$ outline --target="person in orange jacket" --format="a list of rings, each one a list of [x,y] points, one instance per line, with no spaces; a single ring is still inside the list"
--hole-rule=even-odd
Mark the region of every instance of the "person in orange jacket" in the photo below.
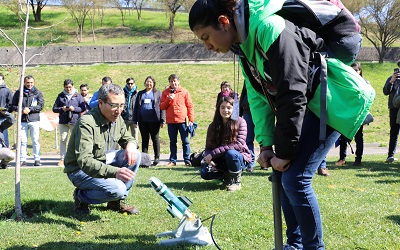
[[[191,166],[190,159],[190,145],[187,127],[192,125],[194,121],[194,111],[190,93],[184,88],[180,86],[180,78],[175,74],[171,74],[168,78],[170,86],[163,91],[160,102],[160,109],[166,111],[166,122],[168,126],[168,133],[170,140],[170,154],[168,166],[175,166],[177,159],[177,138],[178,132],[180,133],[182,142],[183,154],[184,161],[186,166]]]

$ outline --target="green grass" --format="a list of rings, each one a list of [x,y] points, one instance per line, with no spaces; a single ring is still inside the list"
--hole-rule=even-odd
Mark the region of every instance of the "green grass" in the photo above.
[[[8,219],[13,212],[14,196],[14,173],[13,168],[1,171],[0,208],[0,249],[159,249],[157,234],[169,230],[175,230],[180,220],[170,217],[166,210],[167,204],[150,186],[148,178],[155,176],[164,182],[177,195],[186,196],[194,202],[189,209],[204,219],[217,213],[213,226],[213,234],[221,249],[272,249],[274,245],[271,185],[267,178],[271,171],[256,170],[253,174],[244,174],[242,190],[232,193],[219,190],[220,182],[200,180],[197,168],[177,166],[172,169],[164,167],[139,170],[137,180],[127,201],[138,207],[141,212],[136,216],[127,216],[105,210],[105,204],[92,206],[92,213],[88,216],[75,216],[72,212],[73,201],[72,197],[73,187],[60,167],[38,169],[24,168],[21,173],[22,209],[25,216],[23,223]],[[363,167],[333,167],[335,158],[329,159],[330,177],[315,176],[313,183],[319,202],[323,219],[324,239],[327,249],[397,249],[400,241],[400,211],[398,203],[400,196],[400,167],[398,163],[389,165],[381,163],[385,156],[365,156]],[[202,223],[209,229],[211,221],[207,220]],[[179,249],[200,249],[193,246]],[[202,249],[216,249],[212,245]]]

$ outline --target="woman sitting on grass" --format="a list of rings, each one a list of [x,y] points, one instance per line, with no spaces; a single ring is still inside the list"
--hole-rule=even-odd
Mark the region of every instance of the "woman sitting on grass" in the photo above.
[[[227,191],[235,191],[241,189],[241,174],[251,161],[251,154],[246,144],[247,126],[245,120],[240,117],[236,120],[232,120],[231,117],[233,109],[233,99],[228,96],[226,97],[222,97],[218,102],[214,117],[212,123],[208,126],[204,161],[202,164],[201,177],[206,180],[219,179],[223,178],[223,184],[221,189],[227,189]]]

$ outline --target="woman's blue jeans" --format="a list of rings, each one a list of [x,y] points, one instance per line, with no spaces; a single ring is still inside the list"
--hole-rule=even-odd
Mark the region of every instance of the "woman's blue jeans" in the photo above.
[[[128,165],[127,160],[123,160],[124,156],[125,150],[119,150],[116,154],[116,161],[110,164],[117,167],[126,167],[130,169],[135,173],[135,178],[125,183],[115,178],[94,178],[88,175],[81,170],[76,171],[68,174],[68,177],[75,187],[79,189],[78,195],[80,200],[88,204],[98,204],[111,201],[122,200],[126,199],[136,177],[136,174],[140,165],[141,159],[141,153],[136,149],[137,159],[135,165],[131,166]]]
[[[323,234],[321,217],[318,202],[312,186],[312,179],[316,171],[337,139],[341,135],[336,131],[327,125],[327,131],[325,143],[319,143],[319,126],[320,120],[313,113],[308,112],[304,119],[300,138],[299,149],[297,157],[291,161],[289,169],[285,172],[281,173],[281,203],[287,227],[286,235],[288,239],[286,243],[298,249],[324,249]]]
[[[209,168],[207,163],[202,163],[202,168],[200,172],[201,177],[206,180],[208,180],[219,179],[223,177],[223,173],[227,171],[234,173],[236,173],[242,171],[247,168],[247,163],[245,163],[243,156],[241,153],[235,150],[229,150],[226,152],[224,157],[220,157],[216,159],[213,159],[213,161],[216,165],[217,172],[212,172]]]

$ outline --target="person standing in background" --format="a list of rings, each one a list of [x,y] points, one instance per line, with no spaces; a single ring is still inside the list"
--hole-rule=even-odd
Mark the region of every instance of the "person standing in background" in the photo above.
[[[13,94],[11,90],[8,88],[7,87],[4,81],[5,81],[5,77],[1,72],[0,75],[0,106],[1,108],[5,108],[8,112],[8,110],[12,103]],[[6,146],[9,147],[8,130],[9,129],[4,129],[3,131],[4,141]],[[6,119],[5,115],[2,115],[4,114],[0,112],[0,120],[4,120]],[[11,123],[10,127],[12,125]]]
[[[238,94],[234,91],[232,89],[230,83],[226,81],[222,81],[220,85],[221,92],[217,95],[216,105],[217,105],[219,100],[223,97],[230,96],[233,100],[238,99]]]
[[[64,89],[57,97],[52,109],[54,113],[59,113],[60,142],[60,160],[57,166],[64,166],[64,160],[67,148],[67,141],[70,133],[74,125],[77,121],[81,113],[85,111],[85,102],[82,97],[74,87],[74,82],[70,79],[66,79],[63,84],[64,84]]]
[[[91,109],[89,105],[90,101],[92,97],[92,96],[89,92],[89,88],[88,84],[81,84],[80,87],[80,93],[83,98],[83,99],[85,103],[85,107],[86,111],[82,113],[82,115],[87,111]]]
[[[40,113],[44,106],[44,98],[42,92],[38,90],[35,85],[35,81],[34,76],[28,75],[24,77],[23,98],[22,102],[21,129],[21,157],[20,155],[21,166],[26,166],[27,153],[27,149],[28,131],[30,131],[30,135],[32,142],[34,161],[34,166],[41,166],[40,159],[40,145],[39,141],[40,133]],[[13,97],[12,105],[11,110],[18,112],[18,107],[20,92],[19,88],[15,93]]]
[[[141,135],[142,143],[142,152],[148,153],[149,138],[149,134],[152,141],[154,152],[154,157],[153,166],[157,166],[159,162],[160,152],[160,145],[159,134],[160,128],[163,128],[165,121],[165,111],[160,109],[161,92],[156,89],[156,81],[152,76],[148,76],[145,80],[145,89],[138,92],[134,109],[133,123],[139,125],[139,130]]]
[[[397,63],[398,68],[396,68],[391,76],[387,79],[385,84],[383,90],[384,95],[388,95],[389,121],[390,119],[390,135],[388,152],[388,156],[385,163],[391,163],[398,160],[394,157],[396,150],[397,144],[400,127],[400,124],[396,123],[397,115],[399,109],[393,106],[393,98],[400,84],[400,74],[399,70],[400,66],[400,59]]]
[[[91,109],[98,106],[98,91],[95,91],[89,103],[89,105]],[[110,84],[112,83],[112,79],[110,77],[106,76],[102,78],[102,85],[106,84]]]
[[[168,133],[170,141],[170,152],[169,163],[166,165],[170,167],[176,165],[177,157],[177,136],[179,131],[182,143],[184,161],[186,166],[191,166],[190,159],[190,145],[187,127],[193,124],[194,120],[194,109],[190,94],[187,90],[180,85],[180,78],[175,74],[171,74],[168,79],[170,86],[163,91],[160,102],[160,109],[166,111],[166,122],[168,126]]]
[[[125,122],[127,129],[138,142],[138,132],[139,130],[137,126],[138,125],[133,122],[135,104],[136,102],[136,98],[138,93],[134,78],[130,77],[126,79],[126,86],[122,89],[124,90],[126,107],[124,111],[122,112],[122,116]]]

